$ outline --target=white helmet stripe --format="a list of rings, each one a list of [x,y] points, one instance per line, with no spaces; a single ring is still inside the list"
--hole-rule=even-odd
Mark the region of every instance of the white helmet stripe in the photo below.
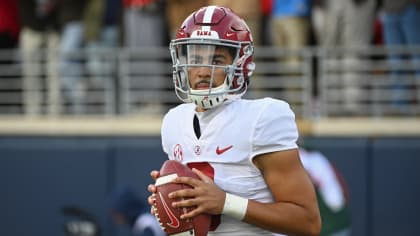
[[[212,17],[214,12],[216,8],[216,6],[209,6],[208,8],[207,6],[203,19],[203,23],[211,23]],[[210,26],[202,26],[202,31],[210,31]]]

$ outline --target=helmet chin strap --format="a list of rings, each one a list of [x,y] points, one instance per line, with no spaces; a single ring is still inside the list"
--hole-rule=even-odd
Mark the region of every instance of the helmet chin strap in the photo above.
[[[222,85],[215,88],[208,89],[202,90],[198,90],[190,89],[190,92],[188,96],[190,100],[196,104],[198,106],[205,109],[210,109],[218,106],[224,102],[227,99],[228,95],[224,92],[228,89],[228,85],[224,82]]]

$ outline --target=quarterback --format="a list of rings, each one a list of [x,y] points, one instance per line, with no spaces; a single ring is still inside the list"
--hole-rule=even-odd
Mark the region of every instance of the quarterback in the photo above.
[[[174,207],[195,207],[193,211],[185,212],[182,218],[191,218],[202,213],[212,214],[212,227],[209,235],[225,235],[234,236],[283,234],[288,235],[319,235],[321,222],[314,188],[300,160],[296,142],[298,137],[294,114],[286,102],[270,98],[250,100],[240,98],[245,94],[255,67],[253,60],[254,51],[251,32],[245,22],[227,7],[209,6],[200,9],[190,15],[183,23],[179,29],[175,39],[171,41],[170,48],[173,64],[173,80],[176,94],[184,103],[170,110],[164,117],[161,130],[162,146],[169,159],[176,160],[187,165],[199,176],[201,180],[185,177],[177,177],[174,182],[191,185],[194,189],[186,189],[173,192],[168,197],[185,199],[174,203]],[[156,190],[155,185],[149,185],[148,190],[153,194]],[[159,171],[152,171],[151,175],[155,180],[159,175]],[[149,203],[153,204],[154,199],[152,194],[149,198]]]

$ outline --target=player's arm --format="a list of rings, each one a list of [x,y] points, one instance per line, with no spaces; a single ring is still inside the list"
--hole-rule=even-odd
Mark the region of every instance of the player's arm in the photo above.
[[[321,227],[321,221],[317,204],[315,191],[309,177],[302,165],[299,158],[298,149],[294,149],[285,151],[268,153],[255,157],[253,161],[263,174],[264,178],[272,193],[274,198],[275,203],[262,203],[254,201],[248,201],[247,211],[243,220],[248,223],[276,232],[293,235],[318,235]]]
[[[262,172],[266,182],[272,192],[275,203],[261,203],[256,201],[239,198],[235,196],[230,200],[234,210],[230,209],[227,214],[249,223],[273,232],[292,235],[318,235],[321,227],[321,221],[317,204],[316,197],[312,184],[300,161],[298,154],[297,149],[292,150],[262,154],[254,158],[254,163]],[[193,170],[201,179],[199,180],[187,177],[178,177],[175,181],[193,186],[194,189],[179,190],[170,194],[171,198],[183,198],[183,200],[174,203],[174,207],[187,207],[196,206],[196,208],[184,214],[182,218],[190,218],[204,212],[211,214],[215,214],[226,213],[227,194],[215,185],[213,181],[198,170]]]

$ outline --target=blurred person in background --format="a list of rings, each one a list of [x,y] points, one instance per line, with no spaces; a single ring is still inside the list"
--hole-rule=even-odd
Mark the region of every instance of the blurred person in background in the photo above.
[[[94,83],[100,87],[105,86],[113,86],[115,83],[114,79],[116,70],[115,66],[116,52],[115,50],[120,46],[120,20],[122,12],[122,5],[121,0],[90,0],[87,9],[88,14],[84,15],[85,33],[84,40],[87,56],[87,60],[85,66],[87,74],[91,80],[88,81]]]
[[[418,25],[420,21],[420,0],[382,0],[380,16],[382,22],[384,35],[384,44],[387,46],[420,46],[420,30]],[[404,82],[406,75],[411,73],[401,73],[401,67],[404,67],[405,63],[401,56],[393,55],[389,59],[392,70],[392,74],[391,81],[393,90],[392,97],[394,107],[397,109],[397,112],[409,113],[410,108],[406,105],[412,101],[417,99],[417,103],[420,103],[420,56],[414,56],[411,61],[414,71],[411,75],[415,74],[415,79],[417,86],[416,95],[410,92],[407,82]]]
[[[17,47],[20,30],[20,24],[18,15],[17,4],[17,0],[1,0],[0,3],[0,49],[12,49]],[[0,60],[4,60],[1,57]]]
[[[363,90],[361,87],[363,84],[362,78],[358,73],[358,67],[365,64],[366,60],[362,61],[360,56],[353,48],[360,48],[369,47],[372,43],[377,5],[376,0],[315,0],[312,15],[312,23],[317,44],[325,48],[340,47],[350,50],[341,55],[334,55],[337,63],[336,67],[343,71],[342,76],[336,79],[341,80],[341,84],[343,91],[343,107],[348,115],[356,114],[359,110],[358,104],[363,96]]]
[[[135,80],[144,82],[149,87],[143,89],[141,104],[137,112],[146,114],[155,113],[160,113],[162,109],[162,97],[150,94],[148,90],[159,90],[164,87],[166,74],[162,72],[161,66],[155,63],[151,64],[147,64],[147,62],[135,63],[136,57],[148,49],[153,48],[162,48],[168,40],[167,32],[168,32],[165,22],[165,0],[123,0],[123,46],[128,49],[127,54],[130,58],[131,62],[127,67],[132,76]],[[130,65],[138,65],[147,67],[147,73],[138,72],[140,68]]]
[[[123,13],[123,30],[124,46],[129,48],[144,47],[157,46],[159,47],[164,45],[166,36],[165,35],[164,8],[163,0],[122,0],[124,8]]]
[[[272,39],[273,45],[281,48],[294,50],[303,48],[310,44],[310,17],[312,4],[312,0],[273,0],[271,15],[271,23]],[[283,63],[292,66],[296,66],[300,60],[297,55],[286,55]]]
[[[134,189],[128,187],[124,187],[114,191],[110,196],[109,201],[109,207],[111,218],[116,224],[130,227],[132,232],[133,236],[164,236],[166,235],[162,229],[161,229],[160,225],[154,216],[150,212],[150,206],[146,204],[146,200],[142,200],[137,194]]]
[[[279,64],[279,71],[285,79],[279,80],[278,82],[282,88],[278,89],[277,92],[290,102],[293,107],[297,107],[301,106],[301,102],[293,98],[293,94],[299,93],[300,89],[293,85],[303,77],[302,69],[304,66],[304,59],[300,50],[310,45],[311,41],[310,15],[311,13],[312,0],[273,0],[270,18],[270,34],[272,45],[281,50],[280,54],[276,54],[276,59]],[[286,79],[290,77],[290,81]]]
[[[318,151],[306,149],[299,147],[299,154],[304,167],[307,171],[315,187],[319,207],[322,220],[322,224],[320,236],[351,236],[351,217],[348,203],[349,197],[348,189],[344,179],[338,171],[325,155]]]
[[[76,114],[81,114],[85,111],[85,107],[83,105],[86,95],[86,82],[83,78],[83,68],[82,59],[83,61],[82,49],[84,41],[85,27],[84,21],[83,21],[85,14],[92,14],[86,11],[88,5],[91,0],[59,0],[58,5],[59,21],[62,28],[61,33],[61,38],[59,47],[60,57],[60,64],[59,68],[61,87],[63,90],[64,99],[63,104],[68,108],[64,112]]]
[[[17,0],[1,0],[0,3],[0,79],[3,84],[0,88],[0,92],[4,91],[11,94],[17,94],[16,91],[21,89],[13,87],[14,81],[19,81],[20,77],[20,72],[14,72],[13,68],[16,68],[16,59],[15,54],[20,31],[20,25],[17,7]],[[14,100],[14,95],[9,95],[0,101],[0,105],[2,112],[13,113],[20,110],[20,104],[16,105],[16,103],[20,103],[20,98]],[[13,81],[11,83],[7,81]],[[15,97],[19,97],[19,94]],[[13,107],[19,107],[17,109]]]
[[[23,67],[23,95],[24,113],[30,116],[38,115],[43,112],[42,106],[44,98],[42,92],[44,84],[48,87],[49,92],[48,96],[48,100],[56,100],[60,97],[56,93],[59,82],[57,71],[57,50],[60,42],[59,29],[60,27],[58,19],[57,4],[56,0],[18,0],[19,15],[22,29],[21,29],[19,45],[22,52]],[[49,112],[53,112],[57,110],[55,106],[49,104]],[[42,63],[45,59],[46,63]]]

